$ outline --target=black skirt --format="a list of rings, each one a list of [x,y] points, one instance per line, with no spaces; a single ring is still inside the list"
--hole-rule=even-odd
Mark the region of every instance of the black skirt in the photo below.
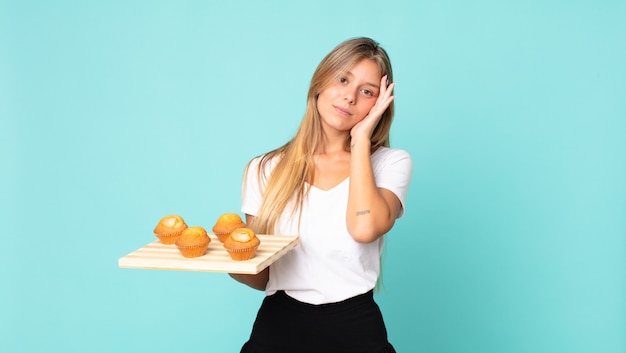
[[[393,346],[388,342],[386,328],[379,307],[374,301],[372,291],[337,303],[314,305],[301,302],[289,296],[281,290],[276,293],[265,298],[258,312],[249,341],[241,348],[241,353],[382,353],[395,353]]]

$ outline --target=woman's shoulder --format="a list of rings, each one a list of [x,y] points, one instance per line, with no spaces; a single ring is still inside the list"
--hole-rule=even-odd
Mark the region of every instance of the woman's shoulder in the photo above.
[[[273,152],[269,152],[264,154],[256,156],[250,160],[248,164],[248,168],[252,168],[261,169],[267,172],[275,167],[276,163],[280,160],[280,155]]]
[[[279,160],[281,155],[275,151],[271,151],[254,157],[251,159],[250,163],[275,163]]]
[[[372,166],[374,174],[377,180],[377,185],[388,188],[393,191],[400,181],[401,184],[409,182],[413,168],[413,163],[409,154],[406,150],[384,147],[378,149],[372,156]]]
[[[391,160],[395,161],[399,160],[403,160],[405,159],[410,161],[411,158],[409,153],[405,150],[401,149],[386,147],[379,147],[372,155],[372,161],[382,161]]]

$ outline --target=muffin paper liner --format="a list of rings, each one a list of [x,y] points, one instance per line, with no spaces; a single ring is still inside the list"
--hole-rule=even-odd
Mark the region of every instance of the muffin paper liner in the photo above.
[[[169,244],[174,244],[182,232],[182,231],[176,234],[166,234],[168,235],[160,234],[155,234],[161,243],[171,245]]]
[[[203,256],[206,252],[207,251],[210,240],[204,243],[195,245],[181,246],[176,245],[182,255],[187,258]]]
[[[214,233],[217,237],[220,242],[224,243],[226,239],[230,236],[230,232],[226,233],[215,233],[214,231]]]
[[[165,227],[160,224],[155,228],[153,232],[158,239],[164,244],[174,244],[176,240],[188,226],[183,223],[183,226],[179,229],[166,231],[162,231]]]
[[[240,248],[232,249],[226,248],[227,251],[233,260],[238,261],[248,260],[254,258],[256,255],[256,251],[258,247],[258,244],[257,246],[248,248]]]

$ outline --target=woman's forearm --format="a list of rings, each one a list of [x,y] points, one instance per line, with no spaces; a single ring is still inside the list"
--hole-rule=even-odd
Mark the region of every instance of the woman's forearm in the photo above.
[[[237,274],[231,273],[229,274],[233,279],[250,287],[259,290],[265,290],[267,283],[269,279],[269,267],[259,273],[254,275],[246,274]]]
[[[356,241],[365,243],[374,241],[387,232],[393,225],[398,212],[395,203],[395,195],[384,189],[380,189],[376,186],[371,163],[370,148],[370,142],[367,138],[353,141],[351,156],[349,196],[346,217],[348,231]]]

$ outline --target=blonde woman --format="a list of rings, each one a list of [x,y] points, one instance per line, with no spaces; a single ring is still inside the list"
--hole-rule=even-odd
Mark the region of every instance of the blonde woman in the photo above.
[[[322,60],[312,77],[305,114],[295,137],[281,147],[253,159],[247,166],[242,187],[242,212],[246,214],[246,222],[259,234],[300,235],[300,245],[258,275],[231,275],[236,280],[266,293],[252,330],[251,336],[240,352],[274,353],[337,352],[368,352],[375,353],[396,352],[387,339],[387,333],[381,313],[373,298],[373,291],[380,273],[380,258],[384,237],[404,211],[404,202],[410,181],[412,163],[407,151],[389,148],[389,135],[394,109],[392,70],[387,52],[370,38],[354,38],[341,43]]]

